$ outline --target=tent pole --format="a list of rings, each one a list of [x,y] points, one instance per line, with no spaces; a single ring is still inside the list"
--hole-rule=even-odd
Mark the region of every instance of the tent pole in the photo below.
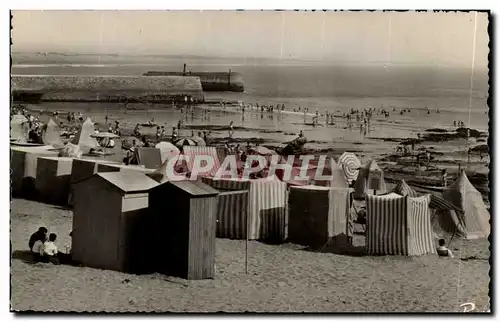
[[[245,272],[248,276],[248,248],[249,230],[249,214],[247,213],[246,227],[246,232],[245,249]]]
[[[458,230],[455,230],[449,242],[447,247],[449,247],[457,231]]]

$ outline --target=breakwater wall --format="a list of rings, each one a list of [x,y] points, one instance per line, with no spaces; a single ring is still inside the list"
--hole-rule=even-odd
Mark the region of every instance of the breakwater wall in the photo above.
[[[193,77],[191,76],[199,77],[204,91],[219,91],[244,92],[244,86],[243,75],[239,73],[231,72],[193,72],[189,73],[177,72],[153,71],[149,71],[145,73],[144,72],[143,76],[178,76]]]
[[[14,101],[35,101],[74,102],[146,102],[161,103],[184,102],[185,97],[193,98],[194,102],[204,102],[203,90],[200,78],[195,76],[158,76],[152,77],[138,76],[58,76],[38,75],[34,76],[24,75],[12,75],[11,80],[11,90]]]

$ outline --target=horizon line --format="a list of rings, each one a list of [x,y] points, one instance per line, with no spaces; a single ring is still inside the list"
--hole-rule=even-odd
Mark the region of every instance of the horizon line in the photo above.
[[[12,50],[11,55],[13,56],[17,54],[34,54],[40,56],[58,55],[67,56],[106,56],[139,57],[175,58],[184,58],[188,59],[199,58],[220,59],[266,61],[281,62],[284,64],[291,63],[305,63],[316,64],[341,65],[378,66],[384,66],[388,67],[393,66],[420,67],[445,67],[459,69],[470,69],[470,67],[456,64],[432,64],[420,62],[416,63],[397,62],[377,61],[351,61],[329,60],[304,59],[298,58],[287,58],[261,57],[233,56],[198,55],[194,54],[170,54],[148,53],[135,53],[113,52],[82,52],[44,51],[30,51]],[[484,69],[488,70],[490,66],[476,66],[477,69]],[[279,63],[275,65],[281,65]]]

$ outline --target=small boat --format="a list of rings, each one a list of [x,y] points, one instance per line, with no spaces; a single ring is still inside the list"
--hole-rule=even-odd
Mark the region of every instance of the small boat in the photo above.
[[[412,183],[411,185],[418,188],[432,191],[439,192],[443,192],[445,188],[446,187],[438,186],[433,186],[423,185],[415,183]]]
[[[157,127],[158,125],[154,123],[144,123],[140,124],[142,127]]]

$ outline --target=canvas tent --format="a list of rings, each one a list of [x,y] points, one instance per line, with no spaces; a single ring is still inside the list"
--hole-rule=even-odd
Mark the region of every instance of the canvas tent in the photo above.
[[[464,170],[462,170],[458,179],[447,189],[443,190],[443,197],[461,210],[463,212],[456,214],[459,216],[459,220],[463,225],[465,229],[466,238],[470,239],[487,237],[490,233],[490,215],[485,205],[481,194],[470,182],[466,175]]]
[[[381,168],[377,164],[375,160],[372,160],[368,163],[360,168],[358,176],[354,185],[354,198],[361,199],[365,197],[366,194],[371,195],[375,190],[379,194],[383,194],[387,192],[386,184],[384,178],[384,174]]]
[[[22,115],[13,115],[12,119],[10,123],[10,135],[11,139],[23,143],[27,142],[28,138],[29,130],[29,124],[27,118]]]
[[[391,193],[381,196],[366,195],[367,221],[366,231],[367,251],[369,254],[380,255],[394,255],[417,256],[436,252],[433,239],[433,235],[431,226],[430,213],[428,205],[430,201],[429,195],[415,198],[405,196],[401,196],[395,193]]]
[[[74,144],[79,145],[80,149],[85,153],[89,152],[90,149],[99,147],[97,140],[91,136],[95,133],[95,128],[93,123],[90,118],[87,118],[82,125],[79,131],[75,137],[72,142]]]
[[[44,128],[42,135],[42,139],[44,144],[48,145],[52,145],[54,147],[62,147],[63,145],[60,134],[58,125],[52,120],[54,119],[50,119]]]

